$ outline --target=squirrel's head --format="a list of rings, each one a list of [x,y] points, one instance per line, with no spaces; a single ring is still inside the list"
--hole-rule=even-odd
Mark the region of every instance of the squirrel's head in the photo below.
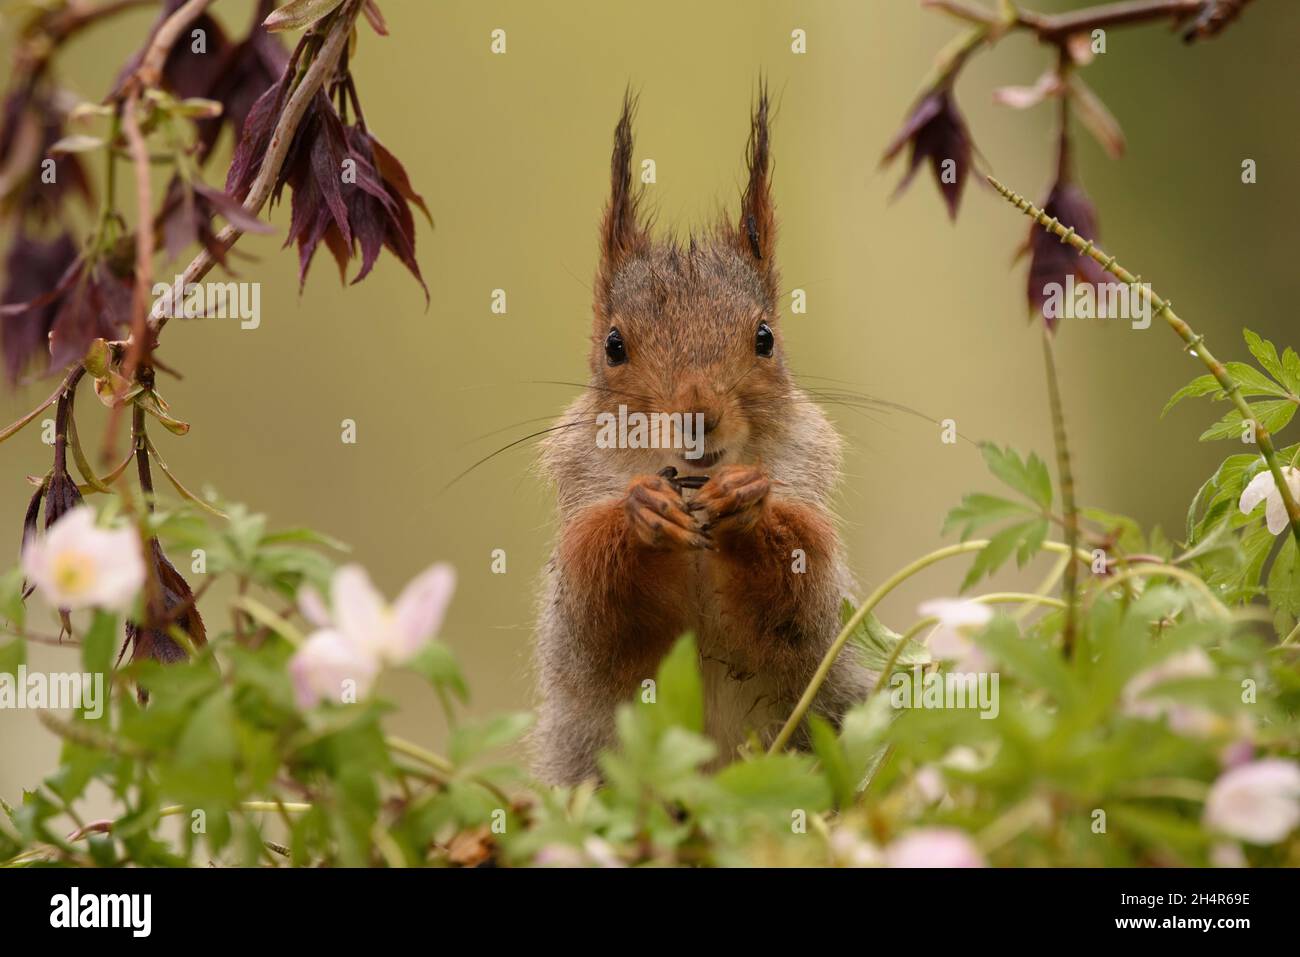
[[[774,261],[775,220],[771,194],[767,91],[761,87],[748,141],[748,182],[741,198],[739,214],[716,225],[704,239],[652,241],[649,221],[640,214],[641,190],[633,188],[632,123],[635,101],[629,94],[615,132],[611,169],[611,193],[601,226],[601,258],[595,290],[594,319],[590,357],[594,407],[606,412],[624,404],[630,412],[702,414],[705,452],[674,464],[695,471],[752,457],[781,426],[795,390],[785,363],[778,313],[779,277]]]

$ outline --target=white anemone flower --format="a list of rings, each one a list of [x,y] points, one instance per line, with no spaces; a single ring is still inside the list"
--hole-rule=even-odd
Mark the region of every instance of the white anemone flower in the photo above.
[[[1244,514],[1249,514],[1262,502],[1266,503],[1265,512],[1267,528],[1271,534],[1276,535],[1284,531],[1289,525],[1289,520],[1281,494],[1270,470],[1266,469],[1255,476],[1243,491],[1239,501],[1239,509]],[[1286,465],[1280,470],[1293,498],[1300,501],[1300,470]]]
[[[144,583],[146,573],[138,534],[133,527],[125,526],[115,529],[103,529],[96,526],[94,509],[83,504],[64,514],[42,535],[33,536],[23,547],[22,564],[24,573],[51,605],[61,609],[72,610],[93,607],[119,612],[129,610]]]

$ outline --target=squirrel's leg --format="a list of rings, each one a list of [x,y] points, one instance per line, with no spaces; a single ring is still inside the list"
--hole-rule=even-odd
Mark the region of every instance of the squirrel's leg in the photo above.
[[[597,503],[576,514],[565,526],[554,557],[538,649],[543,702],[536,739],[542,773],[556,782],[572,783],[595,774],[597,752],[612,743],[615,711],[618,702],[630,700],[645,679],[654,677],[659,663],[677,637],[691,626],[686,617],[688,553],[708,545],[672,484],[652,474],[632,481],[624,498]]]

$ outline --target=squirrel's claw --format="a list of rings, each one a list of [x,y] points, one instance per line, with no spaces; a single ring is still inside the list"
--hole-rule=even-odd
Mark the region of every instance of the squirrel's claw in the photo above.
[[[715,546],[709,537],[701,531],[696,519],[669,478],[658,475],[648,475],[636,478],[629,486],[624,505],[632,531],[645,545],[658,548],[711,549]]]
[[[745,465],[734,465],[723,468],[698,492],[692,504],[704,512],[705,521],[700,526],[702,531],[747,531],[758,522],[771,487],[771,482],[759,467]]]

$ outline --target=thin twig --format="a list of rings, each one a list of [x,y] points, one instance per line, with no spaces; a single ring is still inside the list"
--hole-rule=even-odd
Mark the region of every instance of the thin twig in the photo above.
[[[189,26],[203,13],[214,0],[189,0],[162,23],[154,34],[148,47],[141,59],[134,78],[141,88],[154,88],[159,84],[165,63],[177,41]]]
[[[1292,534],[1300,545],[1300,509],[1281,471],[1270,433],[1256,415],[1225,367],[1209,350],[1205,343],[1205,337],[1194,332],[1191,327],[1174,312],[1170,301],[1159,296],[1137,276],[1117,264],[1115,256],[1109,256],[1090,239],[1079,236],[1072,227],[1068,227],[990,175],[987,180],[1001,195],[1041,226],[1074,248],[1082,255],[1087,255],[1124,283],[1138,290],[1153,311],[1152,318],[1162,317],[1185,343],[1187,350],[1200,359],[1219,384],[1245,422],[1254,422],[1256,444],[1267,464],[1287,513]]]

